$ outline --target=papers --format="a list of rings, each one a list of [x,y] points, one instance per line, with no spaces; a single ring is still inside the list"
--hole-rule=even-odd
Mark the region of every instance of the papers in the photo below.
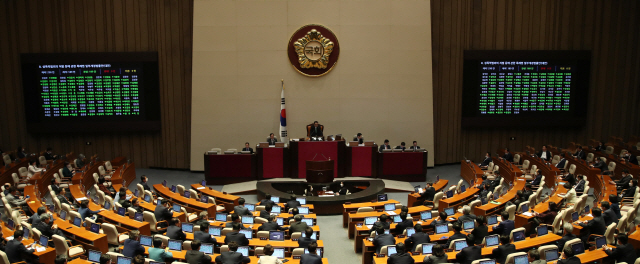
[[[373,226],[374,225],[364,225],[369,229],[371,229]]]
[[[393,211],[387,211],[385,212],[389,215],[398,215]]]
[[[490,202],[497,205],[502,204],[500,202],[492,201]]]
[[[586,217],[593,217],[592,214],[588,214],[586,215],[584,216]]]
[[[534,215],[530,212],[526,212],[524,213],[523,214],[523,215],[528,216],[532,216]]]
[[[320,195],[317,197],[332,197],[335,195]]]
[[[199,190],[200,189],[205,189],[207,187],[199,187],[195,188]]]
[[[269,148],[275,148],[275,145],[269,145]]]
[[[76,198],[77,201],[88,200],[87,197],[79,197],[81,198]]]
[[[45,247],[37,246],[35,248],[36,252],[39,252],[46,251],[46,248]]]

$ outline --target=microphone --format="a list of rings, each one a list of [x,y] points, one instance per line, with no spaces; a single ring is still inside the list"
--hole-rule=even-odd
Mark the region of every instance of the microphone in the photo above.
[[[316,157],[318,153],[316,153],[314,157],[313,156],[312,160],[315,160],[315,156]]]

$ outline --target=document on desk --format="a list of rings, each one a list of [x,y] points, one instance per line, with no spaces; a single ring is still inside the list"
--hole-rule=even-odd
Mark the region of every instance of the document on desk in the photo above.
[[[374,225],[364,225],[369,229],[371,229],[373,226]]]
[[[398,215],[393,211],[387,211],[385,212],[389,215]]]
[[[524,212],[523,215],[528,216],[532,216],[534,215],[530,212]]]
[[[200,190],[201,189],[205,189],[207,187],[197,187],[196,189]]]
[[[87,200],[87,197],[79,197],[81,198],[76,198],[77,201]]]

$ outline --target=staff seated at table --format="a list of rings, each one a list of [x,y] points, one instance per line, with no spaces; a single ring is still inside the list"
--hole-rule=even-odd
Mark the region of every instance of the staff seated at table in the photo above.
[[[99,190],[105,193],[105,195],[107,195],[113,198],[116,195],[110,191],[110,189],[105,186],[106,179],[103,177],[102,177],[98,179],[98,185]]]
[[[149,248],[148,247],[149,258],[154,260],[155,261],[160,262],[164,262],[172,258],[173,258],[173,254],[170,252],[168,247],[162,247],[163,242],[161,238],[159,237],[154,237],[153,240],[153,247]]]
[[[423,260],[423,264],[439,264],[448,263],[448,256],[445,252],[444,250],[444,246],[440,244],[437,244],[432,247],[432,254],[426,255]]]
[[[569,247],[564,249],[562,255],[561,254],[561,259],[557,261],[557,264],[580,264],[582,263],[580,259],[574,255],[573,250]]]
[[[204,252],[199,251],[199,250],[201,246],[201,241],[197,240],[193,240],[191,243],[191,250],[188,250],[185,254],[185,260],[190,264],[211,263],[211,256],[204,254]],[[237,244],[236,246],[236,251],[237,249]],[[222,254],[226,253],[228,252],[224,252]],[[231,247],[231,245],[228,246]]]
[[[406,247],[412,251],[414,252],[419,251],[416,247],[420,244],[427,243],[431,242],[430,237],[427,233],[425,233],[421,224],[416,224],[414,227],[415,233],[408,237],[405,241]]]
[[[624,150],[622,155],[621,155],[620,159],[633,164],[638,165],[639,165],[638,162],[637,156],[631,154],[629,151],[625,150]]]
[[[376,235],[373,240],[373,244],[375,247],[376,254],[379,254],[382,247],[385,246],[394,245],[396,242],[395,238],[390,234],[385,234],[385,232],[383,228],[379,227],[376,230]]]
[[[563,154],[561,157],[561,160],[555,165],[557,169],[564,170],[567,160],[566,159]]]
[[[585,181],[585,177],[582,175],[577,175],[576,179],[577,181],[577,183],[575,187],[576,192],[580,192],[580,193],[584,192],[586,182]]]
[[[475,243],[475,239],[473,235],[469,235],[466,239],[467,243],[468,246],[456,254],[456,260],[461,264],[470,264],[474,261],[479,259],[482,258],[481,250],[481,246],[476,246]]]
[[[60,187],[60,183],[59,179],[53,178],[51,180],[51,187],[54,192],[54,193],[58,194],[60,190],[63,187]],[[69,200],[73,199],[72,195],[70,193],[66,192],[65,193],[65,197]]]
[[[296,232],[304,232],[308,226],[306,222],[302,222],[303,215],[295,215],[294,218],[294,222],[290,224],[289,230],[290,234],[292,234]]]
[[[300,260],[300,264],[319,264],[323,263],[321,257],[316,254],[317,244],[316,242],[309,244],[308,248],[309,252],[308,254],[302,254]]]
[[[391,148],[390,144],[389,146],[389,141],[390,140],[386,139],[384,140],[384,144],[380,146],[379,151],[380,152],[382,152],[384,150],[390,150]]]
[[[251,155],[252,154],[254,153],[254,152],[252,148],[250,146],[249,142],[247,142],[246,141],[245,146],[242,150],[243,151],[249,151]]]
[[[483,160],[479,165],[479,167],[483,168],[487,168],[487,167],[492,161],[491,155],[490,152],[486,152],[486,154]]]
[[[9,262],[11,263],[15,263],[23,261],[30,264],[34,263],[38,263],[38,257],[34,255],[35,249],[27,250],[25,246],[21,241],[23,240],[24,232],[23,230],[16,230],[13,236],[15,238],[7,242],[5,249],[5,253]]]
[[[275,145],[276,142],[278,142],[277,138],[275,138],[274,133],[270,133],[269,138],[267,138],[267,141],[269,145]]]
[[[628,236],[625,234],[617,234],[617,244],[616,248],[613,248],[608,245],[602,246],[606,254],[612,257],[619,263],[623,262],[630,263],[635,263],[637,259],[636,251],[632,245],[628,243]]]
[[[436,193],[436,191],[431,182],[427,182],[426,181],[424,190],[420,195],[420,196],[418,200],[424,201],[423,204],[426,205],[433,205],[433,200]]]
[[[622,218],[622,215],[621,215],[619,203],[620,199],[619,197],[613,194],[610,194],[609,197],[609,201],[611,204],[611,208],[614,212],[618,218],[618,219]]]
[[[572,156],[575,158],[579,158],[583,160],[587,159],[586,158],[586,154],[584,150],[583,150],[581,145],[577,145],[576,147],[576,151]]]
[[[404,211],[403,211],[399,214],[402,221],[395,226],[394,233],[398,235],[402,235],[406,228],[412,228],[413,226],[413,220],[412,218],[410,219],[407,218],[408,213]]]
[[[89,202],[89,200],[82,200],[78,209],[78,213],[80,214],[81,219],[90,218],[94,217],[92,216],[99,213],[101,211],[106,209],[100,209],[95,211],[88,208]]]
[[[454,222],[453,224],[453,228],[454,234],[448,238],[448,239],[445,244],[445,246],[450,247],[453,240],[467,238],[467,235],[461,233],[462,229],[462,225],[458,222]]]
[[[537,156],[547,161],[549,161],[552,157],[552,155],[550,151],[548,150],[546,145],[543,145],[541,150],[542,151],[538,152]]]
[[[412,150],[416,151],[420,149],[420,146],[417,145],[417,141],[413,141],[412,146],[409,147],[410,150]]]
[[[148,182],[148,177],[144,175],[143,174],[140,178],[140,184],[144,187],[142,188],[146,191],[152,191],[150,187],[147,182]]]
[[[588,239],[593,240],[593,237],[590,238],[591,235],[598,235],[603,236],[606,231],[607,226],[605,225],[605,221],[602,215],[602,210],[596,207],[591,210],[592,211],[593,219],[589,220],[581,221],[577,222],[578,225],[585,228],[587,232],[581,232],[581,239],[586,242]]]
[[[353,138],[353,141],[358,141],[358,144],[363,144],[363,138],[362,133],[357,133],[356,137]]]
[[[45,169],[41,168],[38,168],[37,161],[35,159],[29,162],[27,178],[31,178],[34,175],[43,171]]]
[[[471,233],[474,237],[476,240],[476,244],[482,244],[482,242],[483,238],[487,236],[489,234],[488,229],[486,218],[484,216],[480,215],[475,219],[477,226],[473,229]]]
[[[510,152],[508,148],[505,148],[503,157],[501,157],[509,162],[513,162],[513,156]]]
[[[281,264],[284,262],[275,256],[272,256],[273,252],[274,254],[274,249],[272,245],[271,244],[267,244],[266,246],[265,244],[263,251],[264,255],[259,257],[258,264]]]
[[[623,189],[627,189],[629,186],[629,184],[633,178],[633,177],[629,172],[627,169],[623,169],[621,179],[617,181],[610,181],[610,184],[614,184],[616,185],[617,193],[620,194]]]
[[[396,243],[396,249],[397,253],[390,256],[387,260],[387,264],[412,264],[416,261],[412,258],[411,254],[406,252],[405,244],[401,242],[400,241],[397,245]]]
[[[206,222],[199,225],[200,226],[200,230],[194,232],[194,240],[198,240],[204,243],[216,244],[217,242],[216,238],[209,234],[209,230],[210,224]]]
[[[208,212],[205,210],[204,210],[200,212],[198,216],[198,219],[195,223],[194,221],[194,225],[201,225],[203,223],[209,223],[208,216]]]
[[[172,210],[171,209],[171,205],[170,201],[166,199],[162,199],[160,203],[156,207],[154,213],[155,218],[158,223],[158,226],[163,228],[167,226],[168,226],[168,222],[173,216]],[[161,223],[160,224],[161,221],[166,221]]]
[[[313,125],[310,129],[310,136],[311,138],[318,137],[323,137],[323,130],[320,126],[318,122],[319,121],[314,121]]]
[[[73,176],[72,169],[70,163],[65,161],[64,164],[62,174],[64,175],[59,175],[62,177],[66,179],[71,179]]]
[[[492,197],[487,197],[490,191],[491,185],[492,184],[481,184],[480,186],[482,189],[479,194],[475,195],[477,198],[477,200],[485,199],[489,199]],[[483,175],[483,179],[487,177]]]
[[[534,221],[540,224],[552,225],[554,220],[558,213],[557,203],[550,201],[548,204],[549,209],[546,211],[542,213],[534,212],[533,214],[537,220]],[[534,227],[531,228],[535,228],[535,225]]]
[[[348,191],[348,189],[349,188],[345,187],[344,182],[340,182],[339,188],[336,192],[335,191],[336,195],[346,195]]]
[[[166,232],[166,236],[170,238],[171,239],[183,241],[187,240],[186,239],[186,234],[182,231],[181,224],[180,220],[178,218],[174,217],[169,221],[169,225]]]
[[[390,217],[386,214],[385,215],[384,213],[379,216],[379,220],[375,222],[374,223],[370,229],[370,231],[375,231],[379,228],[386,229],[390,229],[391,221]]]
[[[40,221],[40,215],[47,213],[47,211],[46,207],[42,206],[37,209],[37,211],[26,221],[29,223],[33,226],[37,225]]]
[[[535,173],[536,173],[535,177],[530,183],[533,185],[540,185],[540,184],[542,180],[542,173],[538,168]]]
[[[405,142],[401,142],[400,146],[396,146],[395,149],[400,149],[404,151],[406,149],[405,144]]]
[[[278,225],[277,220],[277,216],[273,215],[271,215],[267,217],[269,218],[265,218],[269,221],[265,223],[263,223],[259,228],[258,226],[258,231],[269,231],[284,230],[288,230],[289,228]]]
[[[608,226],[612,223],[614,223],[618,224],[618,218],[614,211],[610,208],[610,203],[607,201],[601,201],[600,204],[603,211],[603,218],[605,222],[605,225]]]
[[[143,255],[145,252],[145,247],[141,245],[139,241],[140,237],[140,232],[137,230],[132,230],[130,231],[129,232],[129,238],[124,241],[124,246],[122,252],[124,256],[132,258],[138,255]]]
[[[507,235],[501,235],[500,238],[500,243],[502,244],[492,250],[492,254],[491,258],[495,258],[497,263],[504,264],[506,259],[508,255],[516,252],[516,248],[514,244],[511,243],[511,238]]]
[[[515,230],[515,224],[513,220],[509,220],[509,214],[507,211],[503,211],[501,214],[502,221],[496,226],[492,229],[494,234],[509,235],[514,228]]]
[[[434,219],[431,223],[431,226],[435,228],[437,226],[435,225],[444,224],[448,224],[447,220],[446,220],[448,216],[446,212],[442,211],[440,213],[439,211],[439,216]]]
[[[318,242],[317,241],[317,240],[312,238],[313,232],[314,232],[312,228],[311,227],[307,227],[304,232],[305,236],[306,237],[300,237],[298,240],[298,248],[307,248],[309,244]]]
[[[629,182],[629,184],[628,188],[621,193],[621,198],[633,198],[637,192],[638,180],[634,179]]]
[[[225,238],[224,243],[228,245],[232,242],[234,242],[241,246],[246,246],[249,244],[249,240],[246,238],[244,234],[239,232],[241,228],[242,224],[240,223],[234,222],[232,225],[232,232],[227,233],[226,237]]]
[[[234,206],[234,212],[240,216],[247,215],[252,215],[248,208],[247,208],[243,205],[245,204],[245,200],[244,198],[240,198],[238,201],[238,205]]]
[[[296,208],[301,206],[300,202],[296,200],[297,196],[298,195],[293,194],[292,193],[291,198],[285,205],[285,210],[287,211],[291,208]]]
[[[569,173],[567,174],[561,177],[561,178],[563,181],[567,181],[571,186],[575,186],[576,182],[575,176],[573,174]]]

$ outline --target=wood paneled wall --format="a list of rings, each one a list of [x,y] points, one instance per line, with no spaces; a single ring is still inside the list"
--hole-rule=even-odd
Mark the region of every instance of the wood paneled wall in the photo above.
[[[72,151],[89,155],[97,154],[105,160],[120,156],[126,156],[142,167],[189,168],[191,105],[191,85],[193,0],[45,0],[22,0],[16,1],[2,0],[0,4],[0,146],[5,152],[22,144],[28,152],[38,152],[51,145],[57,154]],[[84,133],[56,135],[31,134],[26,131],[20,64],[20,53],[109,52],[130,52],[135,51],[157,51],[159,55],[159,76],[162,119],[162,130],[155,133],[140,133],[94,134]],[[84,143],[91,142],[91,146]]]
[[[587,144],[590,138],[606,140],[610,135],[621,136],[627,141],[631,135],[640,135],[640,48],[640,1],[574,0],[431,0],[434,83],[435,164],[458,162],[465,156],[478,161],[488,149],[493,153],[499,147],[509,147],[515,150],[523,150],[526,145],[535,146],[538,150],[542,144],[565,146],[570,142]],[[536,129],[520,129],[516,123],[511,129],[461,129],[461,105],[463,57],[463,50],[592,50],[592,65],[589,95],[588,122],[581,128],[548,129],[542,123]]]

